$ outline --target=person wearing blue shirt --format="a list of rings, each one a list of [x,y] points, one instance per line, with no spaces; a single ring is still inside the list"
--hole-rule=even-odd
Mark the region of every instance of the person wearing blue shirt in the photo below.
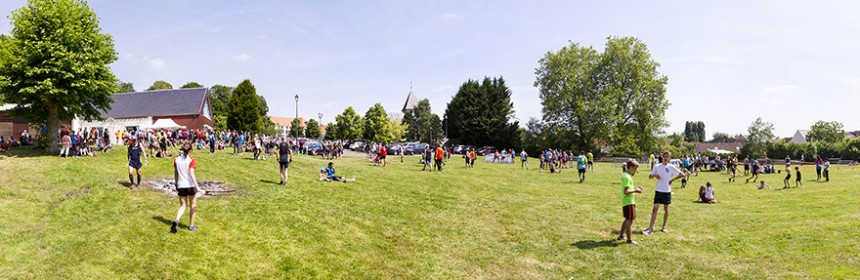
[[[240,133],[242,134],[239,134],[237,144],[238,144],[239,154],[242,155],[244,150],[244,147],[245,137],[244,133]]]
[[[215,137],[214,132],[210,133],[209,134],[209,138],[210,154],[214,154],[215,150]]]
[[[333,162],[329,162],[327,167],[321,170],[321,171],[325,177],[326,182],[327,181],[341,181],[339,182],[355,181],[355,176],[351,179],[347,179],[340,176],[336,176],[335,174],[335,170],[333,164]]]
[[[578,172],[580,180],[580,183],[583,183],[585,179],[585,175],[587,163],[587,157],[586,157],[584,152],[581,151],[577,159],[577,164]]]

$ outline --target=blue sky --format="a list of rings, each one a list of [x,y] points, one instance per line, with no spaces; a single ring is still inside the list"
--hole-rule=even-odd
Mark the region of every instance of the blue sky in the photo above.
[[[512,91],[516,116],[523,124],[531,117],[541,117],[538,90],[533,87],[537,62],[546,52],[560,49],[571,41],[601,49],[607,36],[635,36],[647,43],[653,57],[662,64],[659,71],[669,77],[667,97],[672,104],[668,110],[669,132],[683,131],[685,120],[705,121],[709,138],[714,131],[742,133],[757,116],[775,124],[777,135],[786,137],[818,120],[841,121],[847,130],[860,130],[860,119],[854,116],[860,100],[860,16],[860,2],[844,1],[224,1],[182,0],[118,1],[96,0],[89,3],[99,15],[103,31],[113,35],[120,59],[110,66],[121,80],[133,82],[137,90],[143,90],[156,80],[163,79],[178,87],[189,81],[233,86],[249,78],[269,103],[271,115],[293,116],[295,112],[294,94],[300,95],[299,114],[307,118],[323,113],[323,122],[329,122],[348,105],[363,113],[375,102],[381,102],[388,111],[400,111],[411,84],[418,98],[429,98],[434,111],[441,116],[448,101],[464,80],[503,75]],[[0,1],[0,14],[8,15],[26,2],[21,0]],[[7,33],[11,28],[8,20],[0,21],[0,32]]]

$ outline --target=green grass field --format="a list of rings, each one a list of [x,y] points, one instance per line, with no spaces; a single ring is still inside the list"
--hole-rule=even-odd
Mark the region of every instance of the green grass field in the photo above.
[[[96,158],[61,159],[20,150],[0,155],[0,278],[25,279],[137,278],[208,279],[228,278],[421,279],[608,279],[628,278],[793,279],[860,279],[860,209],[857,193],[860,171],[844,167],[833,167],[831,183],[815,183],[813,167],[802,167],[805,188],[756,191],[754,183],[728,183],[724,174],[702,173],[684,190],[676,182],[668,233],[638,234],[647,227],[655,182],[644,171],[633,178],[646,191],[637,197],[638,217],[633,226],[637,246],[614,240],[622,222],[620,202],[620,170],[615,164],[602,164],[580,185],[571,169],[559,174],[539,173],[534,158],[531,171],[521,171],[519,166],[481,163],[474,170],[463,170],[460,158],[452,158],[444,172],[422,172],[416,156],[381,169],[358,157],[335,161],[339,175],[357,177],[357,183],[318,182],[318,170],[327,162],[318,158],[297,157],[290,169],[289,187],[278,186],[276,161],[250,161],[251,155],[192,153],[198,160],[197,176],[200,181],[223,181],[237,192],[224,196],[203,198],[198,202],[200,231],[169,234],[169,221],[174,218],[178,205],[177,199],[152,190],[131,191],[122,185],[127,179],[124,147]],[[172,178],[171,159],[150,159],[143,179]],[[698,186],[709,180],[714,182],[719,205],[696,204]],[[782,188],[782,175],[763,175],[773,188]],[[181,222],[188,229],[187,211]]]

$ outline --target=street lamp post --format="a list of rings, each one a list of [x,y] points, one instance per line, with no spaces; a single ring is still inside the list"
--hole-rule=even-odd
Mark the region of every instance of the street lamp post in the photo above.
[[[295,144],[297,149],[298,147],[299,135],[298,131],[300,124],[298,116],[298,108],[299,96],[296,94],[294,98],[296,103],[296,119],[295,117],[296,126],[294,129],[296,133]]]
[[[321,129],[322,123],[321,119],[323,116],[323,114],[322,113],[318,113],[319,122],[318,125],[318,129],[320,132],[319,137],[319,141],[322,142],[322,136]]]

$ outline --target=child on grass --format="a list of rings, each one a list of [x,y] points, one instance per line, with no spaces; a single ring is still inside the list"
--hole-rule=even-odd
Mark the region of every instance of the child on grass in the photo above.
[[[620,234],[617,240],[624,240],[624,234],[627,234],[627,243],[629,244],[636,245],[637,243],[631,239],[632,223],[634,221],[636,212],[635,208],[634,193],[641,193],[643,189],[640,187],[634,187],[632,176],[635,175],[639,165],[635,159],[629,159],[624,166],[624,172],[621,177],[622,195],[622,206],[624,221],[621,228]]]
[[[802,188],[801,173],[799,167],[795,167],[796,172],[795,187],[798,187],[798,183]]]
[[[790,188],[790,182],[789,184],[791,177],[790,167],[787,163],[786,168],[786,176],[784,179],[784,188],[782,189],[786,189]]]
[[[714,197],[715,193],[712,185],[709,181],[708,183],[707,181],[706,186],[702,186],[700,189],[700,198],[703,203],[710,203],[712,204],[717,202]]]
[[[766,184],[764,180],[762,180],[758,186],[758,188],[759,190],[767,188],[770,189],[769,187],[770,186]]]

